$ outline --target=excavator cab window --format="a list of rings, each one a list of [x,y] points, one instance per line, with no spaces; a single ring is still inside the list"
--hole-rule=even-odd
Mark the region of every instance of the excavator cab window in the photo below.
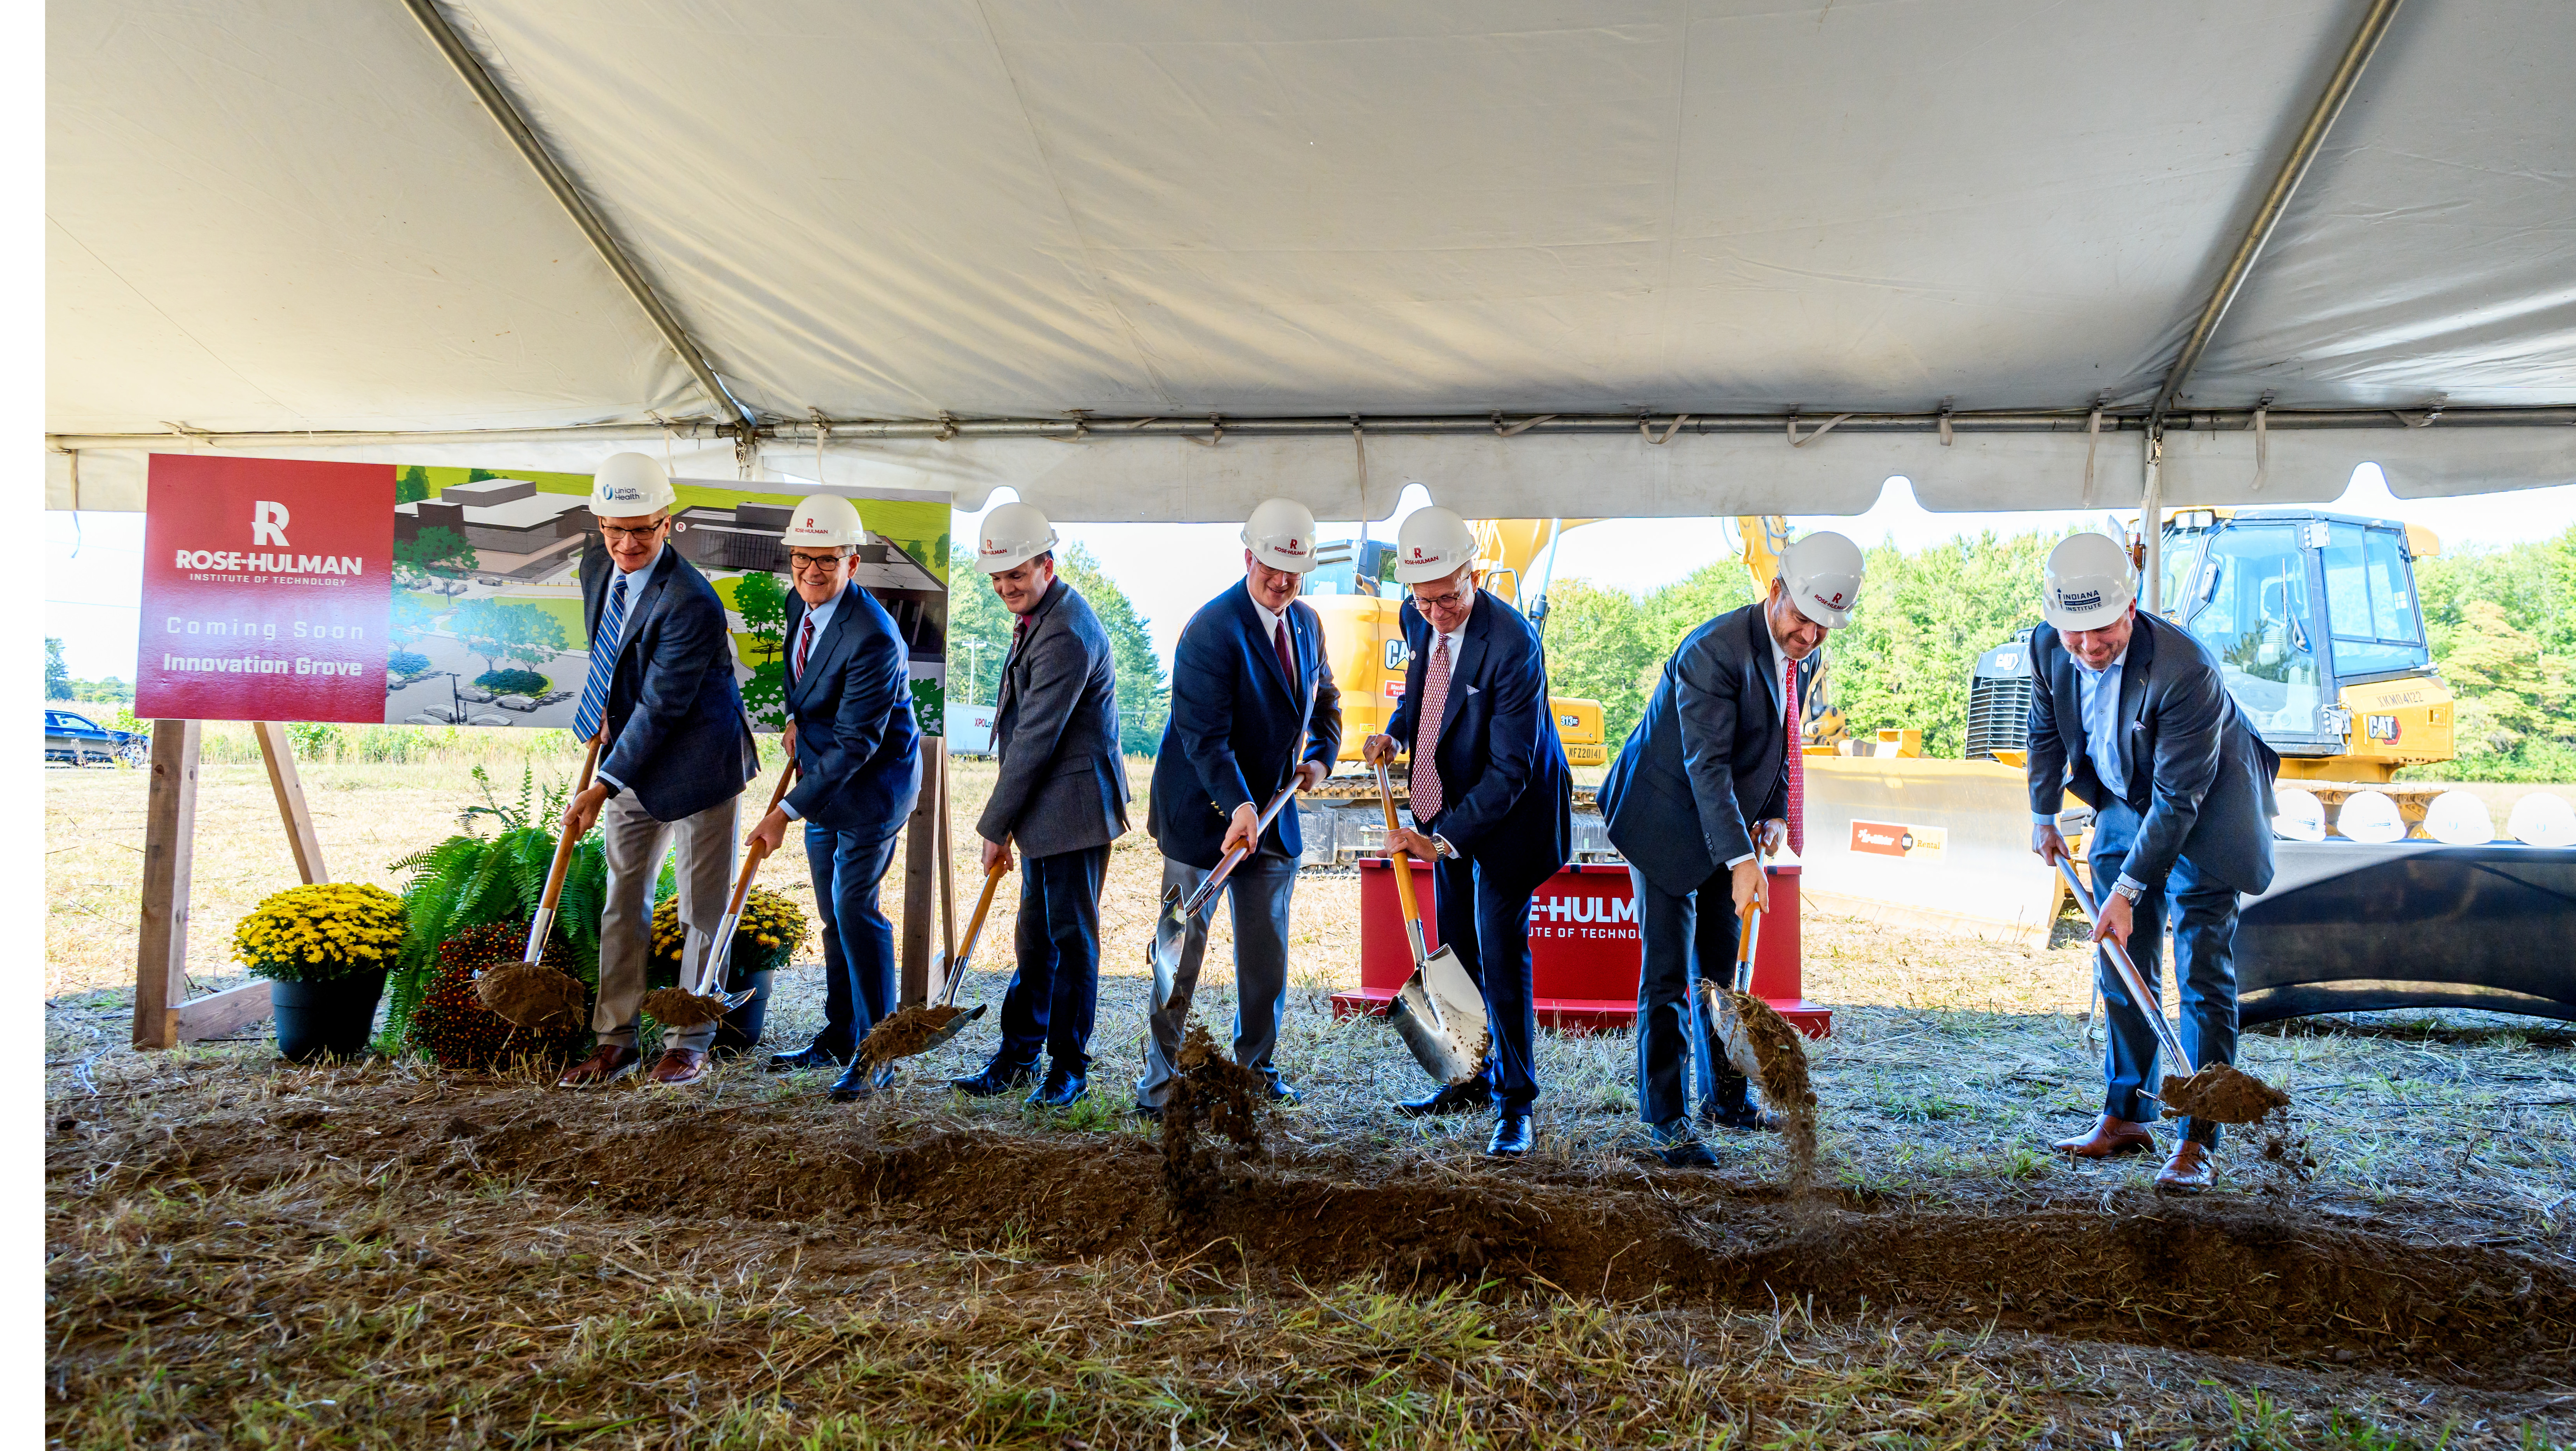
[[[2169,601],[2189,631],[2219,658],[2226,687],[2255,729],[2266,736],[2305,736],[2320,733],[2320,707],[2327,701],[2315,653],[2307,554],[2294,524],[2282,523],[2234,524],[2207,536],[2198,583],[2181,601]]]
[[[2327,610],[2333,636],[2334,672],[2345,683],[2422,670],[2428,663],[2403,540],[2398,530],[2341,521],[2329,521],[2322,553]]]

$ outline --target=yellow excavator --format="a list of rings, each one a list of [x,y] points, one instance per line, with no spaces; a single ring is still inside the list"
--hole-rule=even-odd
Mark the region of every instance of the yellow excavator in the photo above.
[[[1381,732],[1403,689],[1409,654],[1399,621],[1405,591],[1393,582],[1394,544],[1362,538],[1319,542],[1316,567],[1307,577],[1301,593],[1323,619],[1327,656],[1342,695],[1343,739],[1339,760],[1357,763],[1366,735]],[[1566,531],[1595,521],[1590,519],[1472,520],[1483,587],[1522,610],[1544,631],[1545,583],[1525,592],[1523,582],[1531,563]],[[1597,700],[1551,696],[1550,704],[1571,766],[1606,766],[1608,758],[1603,707]]]

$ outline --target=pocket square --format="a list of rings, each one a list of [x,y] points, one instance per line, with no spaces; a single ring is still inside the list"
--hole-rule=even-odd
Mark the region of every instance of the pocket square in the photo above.
[[[1478,693],[1478,688],[1471,684],[1464,686],[1465,694],[1471,696]]]

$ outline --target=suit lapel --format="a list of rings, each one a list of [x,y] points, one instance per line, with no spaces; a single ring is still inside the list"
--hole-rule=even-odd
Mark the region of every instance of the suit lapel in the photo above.
[[[629,600],[624,619],[620,621],[622,636],[618,653],[621,666],[627,653],[640,648],[646,620],[668,584],[674,571],[683,563],[675,557],[668,559],[658,559],[649,571],[649,581]],[[603,591],[602,615],[604,615],[606,595]],[[610,569],[616,569],[612,560]]]
[[[1769,706],[1769,716],[1775,723],[1784,719],[1786,704],[1773,660],[1773,644],[1761,604],[1757,604],[1750,609],[1748,650],[1751,668],[1764,685]]]
[[[836,602],[831,620],[823,629],[810,650],[804,671],[795,680],[795,696],[800,697],[810,693],[807,682],[824,678],[848,647],[850,630],[858,613],[857,585],[847,585]]]
[[[1011,709],[1018,693],[1017,684],[1027,646],[1045,626],[1045,622],[1069,586],[1060,577],[1041,600],[1039,607],[1028,615],[1026,637],[1018,637],[1017,616],[1014,623],[1014,641],[1007,654],[1001,689],[995,707],[997,725],[1003,715]]]
[[[1469,620],[1463,630],[1457,658],[1452,665],[1451,693],[1453,704],[1462,704],[1476,692],[1470,683],[1475,677],[1485,653],[1493,606],[1483,591],[1479,590]],[[1443,740],[1449,735],[1444,721]]]
[[[2124,775],[2128,778],[2116,784],[2117,793],[2125,797],[2141,763],[2134,758],[2138,734],[2136,728],[2142,717],[2154,654],[2154,626],[2149,615],[2141,611],[2123,664],[2117,720]]]

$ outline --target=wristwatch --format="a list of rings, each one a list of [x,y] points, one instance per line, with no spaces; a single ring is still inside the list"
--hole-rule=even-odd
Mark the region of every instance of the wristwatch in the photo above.
[[[2134,906],[2143,897],[2144,885],[2135,882],[2123,880],[2116,882],[2111,889],[2114,894],[2128,901]]]
[[[1445,858],[1453,858],[1457,856],[1457,852],[1453,845],[1443,836],[1435,834],[1430,838],[1438,856]]]

